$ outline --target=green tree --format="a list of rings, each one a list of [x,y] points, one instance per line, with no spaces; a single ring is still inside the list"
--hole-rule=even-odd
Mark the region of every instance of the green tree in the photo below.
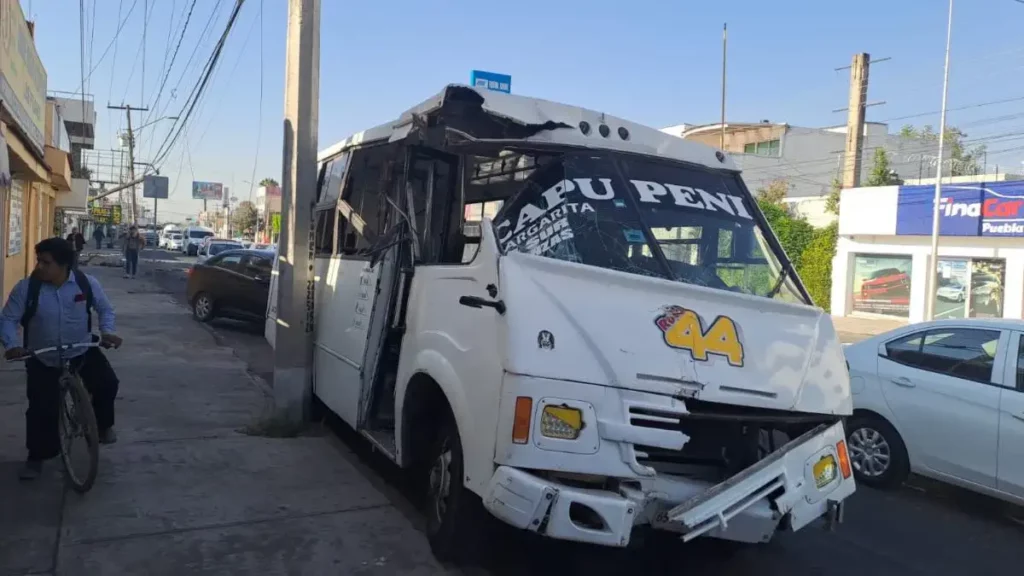
[[[279,186],[279,184],[276,180],[272,178],[266,177],[259,182],[259,186]]]
[[[951,176],[971,175],[980,173],[983,169],[982,162],[987,149],[985,145],[969,146],[966,141],[968,135],[956,127],[950,127],[945,130],[944,146],[949,148],[951,163]],[[938,143],[938,135],[931,125],[926,125],[919,129],[909,124],[903,126],[900,131],[900,136],[904,138],[917,139],[927,142]]]
[[[756,195],[759,203],[765,202],[779,206],[783,206],[785,198],[789,195],[790,186],[789,181],[783,178],[779,178],[771,181],[768,185],[758,189]]]
[[[840,196],[842,188],[842,184],[838,177],[833,179],[831,184],[830,191],[826,199],[825,210],[830,213],[838,216],[840,207]]]
[[[867,181],[867,186],[878,186],[897,185],[902,183],[898,176],[891,167],[888,154],[884,148],[877,148],[874,153],[873,164],[870,175]]]
[[[258,213],[252,202],[246,201],[242,201],[237,207],[232,214],[232,224],[236,231],[242,233],[250,232],[254,230],[257,223]]]

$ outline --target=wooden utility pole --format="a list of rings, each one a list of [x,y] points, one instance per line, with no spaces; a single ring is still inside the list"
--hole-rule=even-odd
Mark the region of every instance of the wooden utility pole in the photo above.
[[[312,397],[313,327],[314,316],[313,301],[314,288],[312,232],[313,204],[315,200],[317,173],[317,143],[320,53],[320,0],[289,0],[286,45],[281,227],[278,254],[277,314],[275,344],[274,395],[278,414],[295,423],[308,418]]]
[[[108,105],[108,109],[124,110],[126,114],[128,139],[130,182],[136,182],[135,169],[135,163],[134,150],[135,140],[132,128],[131,111],[148,111],[148,108],[138,107],[133,107],[129,105],[114,106]],[[132,224],[136,226],[138,217],[137,206],[137,197],[134,183],[131,188],[131,208]]]
[[[870,57],[866,52],[854,55],[851,67],[850,80],[844,168],[842,179],[843,188],[859,187],[861,174],[866,102],[869,74]]]

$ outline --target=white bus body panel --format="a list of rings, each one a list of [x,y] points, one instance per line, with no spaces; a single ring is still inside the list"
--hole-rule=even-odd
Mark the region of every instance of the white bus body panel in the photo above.
[[[329,408],[354,429],[358,424],[363,364],[371,313],[376,295],[378,266],[373,268],[365,260],[350,260],[335,257],[330,259],[317,259],[328,266],[317,285],[315,345],[314,352],[314,393]]]

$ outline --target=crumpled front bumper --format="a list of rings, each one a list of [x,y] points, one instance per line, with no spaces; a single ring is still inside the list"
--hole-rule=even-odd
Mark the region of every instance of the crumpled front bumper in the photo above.
[[[755,465],[716,485],[660,474],[652,488],[645,491],[622,487],[618,492],[570,486],[511,466],[500,466],[492,477],[483,496],[484,505],[491,513],[508,524],[553,538],[620,547],[628,545],[634,526],[648,524],[656,528],[678,533],[684,542],[705,535],[745,542],[767,542],[785,517],[789,528],[795,531],[824,516],[830,522],[841,521],[843,501],[855,492],[855,484],[847,466],[834,470],[834,479],[824,484],[814,474],[815,465],[825,459],[837,463],[846,460],[843,425],[839,424],[823,425],[790,442]]]

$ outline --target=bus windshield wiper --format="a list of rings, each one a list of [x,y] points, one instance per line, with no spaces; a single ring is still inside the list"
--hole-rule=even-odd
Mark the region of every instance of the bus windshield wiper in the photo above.
[[[780,290],[788,275],[792,269],[792,264],[787,262],[781,271],[780,275],[772,289],[766,294],[766,298],[773,298]]]

